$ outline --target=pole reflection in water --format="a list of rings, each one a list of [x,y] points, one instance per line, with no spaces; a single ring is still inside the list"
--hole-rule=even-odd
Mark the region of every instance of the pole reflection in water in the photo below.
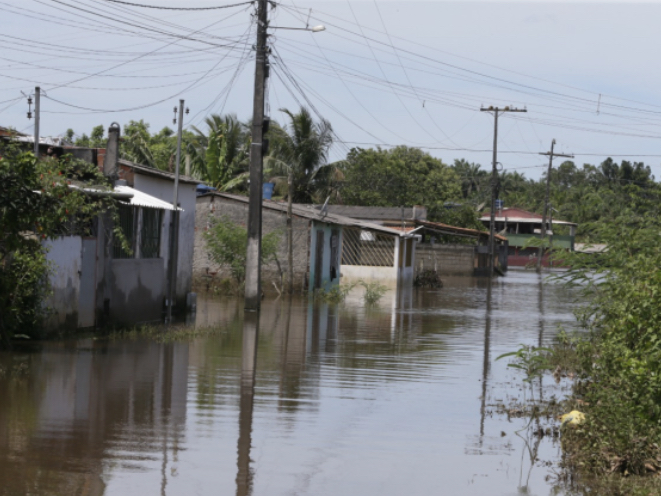
[[[244,316],[240,386],[240,402],[238,452],[237,465],[238,469],[236,478],[237,496],[248,496],[252,494],[253,482],[253,473],[250,466],[250,454],[252,439],[253,410],[258,336],[259,332],[259,312],[250,312],[246,311]]]
[[[484,429],[486,409],[487,386],[490,362],[490,343],[491,319],[492,279],[488,277],[486,292],[486,311],[484,337],[483,363],[482,366],[482,390],[480,412],[480,438],[479,445],[482,447],[484,435]]]

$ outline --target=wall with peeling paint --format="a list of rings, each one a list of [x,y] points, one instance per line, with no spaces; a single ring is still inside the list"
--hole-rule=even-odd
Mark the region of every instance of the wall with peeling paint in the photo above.
[[[76,329],[78,321],[78,311],[82,246],[82,241],[80,237],[62,237],[50,241],[45,245],[48,251],[47,260],[52,263],[53,271],[49,277],[52,293],[45,302],[45,306],[49,309],[49,315],[46,324],[47,328],[61,328]]]

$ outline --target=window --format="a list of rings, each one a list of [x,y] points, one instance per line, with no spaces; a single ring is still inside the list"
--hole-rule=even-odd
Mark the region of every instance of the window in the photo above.
[[[129,206],[120,205],[118,209],[118,214],[119,226],[128,244],[132,251],[135,251],[135,230],[137,209],[133,207]],[[113,258],[118,259],[124,259],[133,258],[134,254],[124,249],[119,238],[116,236],[113,237]]]
[[[160,254],[161,220],[161,210],[148,208],[142,208],[142,226],[140,240],[140,258],[158,258]]]

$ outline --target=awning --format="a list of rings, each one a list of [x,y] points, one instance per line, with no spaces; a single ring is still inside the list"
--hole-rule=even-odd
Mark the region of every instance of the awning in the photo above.
[[[129,204],[134,206],[174,211],[173,205],[141,191],[135,189],[128,186],[115,186],[114,191],[121,193],[132,194],[133,196],[128,200],[121,202],[124,203]],[[178,207],[178,211],[182,211],[184,210]]]

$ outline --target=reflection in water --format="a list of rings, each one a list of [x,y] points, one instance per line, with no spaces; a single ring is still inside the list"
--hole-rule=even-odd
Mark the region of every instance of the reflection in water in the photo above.
[[[490,345],[491,323],[492,287],[492,278],[486,278],[486,298],[485,305],[486,311],[484,333],[483,355],[482,368],[482,389],[480,411],[480,423],[479,446],[481,449],[483,445],[487,395],[488,391],[488,382],[490,358]]]
[[[250,453],[252,441],[252,432],[254,397],[258,337],[260,316],[259,312],[245,312],[244,317],[241,362],[240,391],[238,455],[237,465],[238,469],[236,480],[237,489],[236,496],[248,496],[252,494],[253,478],[253,473],[250,466]]]
[[[519,459],[552,460],[558,455],[547,437],[523,443],[514,433],[525,426],[525,419],[490,416],[489,403],[508,400],[520,394],[512,385],[521,383],[504,360],[493,362],[492,357],[516,349],[520,343],[545,346],[553,337],[557,323],[571,326],[573,295],[539,280],[535,274],[515,271],[494,282],[469,278],[446,278],[442,289],[387,294],[376,307],[366,308],[359,294],[338,307],[301,298],[263,302],[261,313],[244,315],[241,300],[199,298],[196,325],[217,326],[220,332],[185,343],[160,344],[143,340],[85,340],[47,343],[19,352],[0,354],[0,496],[19,494],[121,496],[161,494],[229,494],[263,496],[297,494],[302,496],[436,494],[441,479],[445,493],[462,495],[510,495],[522,487],[535,494],[549,494],[544,469],[519,471]]]
[[[187,343],[160,344],[144,342],[111,342],[86,339],[75,342],[46,343],[42,348],[0,355],[0,443],[0,495],[36,494],[60,494],[103,495],[106,491],[108,461],[116,468],[138,471],[158,468],[162,495],[167,485],[168,453],[176,460],[179,446],[185,442],[183,428],[186,420],[188,352]],[[15,366],[18,362],[27,364],[25,369]],[[128,458],[124,453],[135,453]]]

